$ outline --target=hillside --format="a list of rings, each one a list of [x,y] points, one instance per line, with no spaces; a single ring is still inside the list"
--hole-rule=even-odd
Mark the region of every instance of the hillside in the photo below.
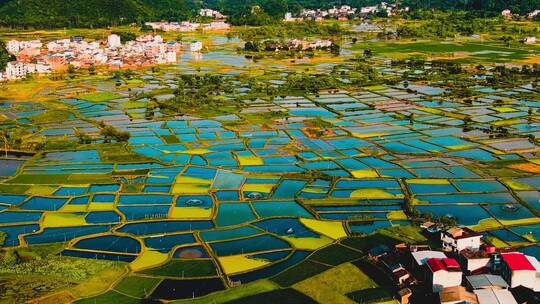
[[[201,7],[207,7],[217,9],[230,16],[233,23],[240,24],[256,24],[258,20],[254,20],[250,13],[252,6],[257,5],[263,9],[264,16],[258,18],[267,23],[281,18],[286,11],[298,11],[305,7],[310,8],[322,8],[334,5],[348,4],[355,7],[370,5],[381,2],[377,0],[239,0],[71,0],[0,0],[0,26],[17,27],[47,28],[70,27],[98,27],[136,22],[153,19],[184,20],[194,15],[197,9]],[[498,15],[502,9],[509,8],[514,12],[524,14],[540,7],[540,0],[511,0],[507,1],[495,0],[433,0],[429,1],[421,0],[402,0],[400,4],[414,8],[436,8],[446,10],[454,9],[475,11],[482,15]]]
[[[64,27],[98,27],[128,23],[160,18],[171,19],[184,19],[189,17],[196,8],[193,1],[175,0],[59,0],[0,0],[0,25],[5,26],[45,28]]]
[[[9,1],[0,8],[0,24],[6,26],[26,26],[42,28],[55,27],[67,27],[74,26],[95,27],[131,21],[135,21],[150,15],[150,10],[137,0],[71,0],[67,1],[63,0],[16,0],[14,1]]]

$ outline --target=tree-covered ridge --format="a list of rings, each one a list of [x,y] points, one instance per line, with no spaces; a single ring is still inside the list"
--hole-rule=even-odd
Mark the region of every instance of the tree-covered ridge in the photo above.
[[[97,27],[130,23],[154,19],[187,19],[195,12],[196,8],[193,1],[187,0],[160,0],[156,1],[146,0],[72,0],[68,1],[62,0],[19,0],[15,1],[8,1],[0,6],[0,25],[7,26],[47,28],[52,27]]]
[[[191,0],[42,0],[0,0],[0,25],[5,26],[45,28],[70,27],[97,27],[163,19],[173,21],[185,20],[194,16],[198,9],[202,7],[216,9],[228,15],[231,23],[236,24],[263,25],[272,23],[283,18],[285,12],[298,12],[304,8],[326,8],[336,5],[350,5],[354,7],[359,7],[377,4],[379,0],[329,0],[325,1],[309,0],[205,0],[201,1]],[[463,10],[472,11],[481,16],[490,16],[499,15],[502,10],[507,8],[518,14],[526,14],[540,7],[540,0],[511,0],[507,1],[497,0],[404,0],[399,2],[403,6],[409,6],[413,9],[422,8],[435,8],[443,10]]]
[[[129,21],[134,21],[149,14],[148,10],[143,4],[138,1],[132,0],[72,0],[68,1],[62,0],[50,0],[46,1],[38,0],[23,0],[21,1],[11,1],[7,3],[0,8],[0,22],[2,25],[19,26],[27,26],[44,28],[51,27],[68,27],[73,26],[96,27],[122,23]]]

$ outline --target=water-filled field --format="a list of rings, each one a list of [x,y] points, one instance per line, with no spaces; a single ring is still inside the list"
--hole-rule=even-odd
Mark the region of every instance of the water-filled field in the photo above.
[[[253,95],[255,85],[239,74],[256,75],[262,67],[268,71],[260,81],[270,88],[286,82],[288,74],[304,68],[329,72],[342,69],[340,76],[346,81],[353,64],[272,62],[279,67],[269,68],[269,60],[254,62],[230,51],[205,53],[205,59],[216,61],[215,66],[186,55],[178,66],[158,71],[136,71],[132,79],[117,81],[105,76],[74,79],[70,84],[46,91],[51,103],[8,101],[2,105],[9,120],[0,123],[29,131],[31,138],[45,138],[51,143],[63,141],[73,144],[46,147],[34,155],[0,155],[0,230],[6,234],[5,247],[62,243],[61,256],[129,262],[129,279],[151,285],[149,298],[173,300],[201,296],[239,284],[273,276],[304,261],[309,255],[350,235],[367,235],[381,228],[410,224],[416,217],[453,219],[457,224],[470,226],[505,244],[529,245],[538,240],[540,173],[538,147],[530,135],[540,135],[538,90],[528,84],[500,88],[487,85],[475,88],[476,99],[469,104],[446,96],[453,88],[440,82],[396,83],[279,96]],[[158,101],[177,98],[178,71],[196,72],[193,61],[198,61],[200,73],[209,70],[224,76],[233,88],[222,98],[236,103],[211,111],[174,112],[158,106]],[[109,142],[99,131],[109,125],[132,135],[126,143]],[[491,59],[497,47],[487,54],[477,44],[452,45],[452,51],[464,51]],[[403,71],[380,59],[374,67],[383,75],[398,75]],[[410,42],[384,51],[412,51],[425,47]],[[95,139],[92,144],[79,144],[77,134],[81,131]],[[485,131],[503,126],[508,130],[504,137]],[[537,246],[528,246],[522,250],[538,254]],[[526,54],[518,52],[504,56],[520,58]],[[123,289],[121,281],[114,290]]]

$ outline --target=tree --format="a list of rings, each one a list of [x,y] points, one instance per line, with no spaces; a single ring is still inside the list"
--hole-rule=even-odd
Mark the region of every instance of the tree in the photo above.
[[[79,144],[88,144],[92,143],[93,140],[92,137],[85,133],[77,129],[75,135],[77,136]]]
[[[4,41],[0,41],[0,70],[4,71],[6,67],[8,62],[13,61],[16,59],[15,56],[11,55],[7,50]]]
[[[285,15],[285,14],[288,10],[288,6],[287,1],[283,0],[267,0],[263,2],[262,6],[265,12],[269,14],[271,16],[275,18],[280,18]]]
[[[100,133],[104,138],[104,142],[106,143],[110,143],[112,139],[114,139],[118,142],[126,142],[130,139],[131,135],[128,131],[122,131],[117,129],[113,126],[105,126],[101,129]]]
[[[96,69],[94,65],[95,64],[91,64],[88,68],[89,74],[91,75],[95,75],[96,71]]]
[[[372,56],[372,50],[370,49],[365,49],[363,53],[363,56],[366,58],[371,58]]]
[[[336,43],[332,43],[330,47],[330,51],[334,54],[339,54],[340,52],[341,47],[337,44]]]
[[[107,143],[111,142],[112,138],[114,138],[117,132],[115,128],[112,126],[107,126],[102,129],[101,129],[100,133],[104,138],[104,142]]]
[[[115,134],[116,141],[117,140],[119,142],[126,142],[130,140],[131,134],[127,131],[120,131]]]
[[[5,232],[1,231],[0,232],[0,248],[4,246],[3,245],[5,244],[6,237],[7,239],[7,234]]]
[[[4,143],[5,157],[8,158],[9,140],[9,134],[7,130],[1,130],[0,132],[0,136],[2,139]]]
[[[118,35],[120,38],[122,43],[125,43],[129,41],[134,41],[137,37],[137,35],[135,33],[123,31],[113,31],[112,34]]]
[[[507,45],[508,48],[513,40],[513,37],[511,36],[503,36],[499,39],[502,41]]]
[[[142,24],[140,30],[143,32],[149,32],[153,31],[153,29],[150,25],[144,24]]]
[[[67,70],[68,74],[72,75],[75,74],[76,71],[74,66],[70,64],[69,63]]]

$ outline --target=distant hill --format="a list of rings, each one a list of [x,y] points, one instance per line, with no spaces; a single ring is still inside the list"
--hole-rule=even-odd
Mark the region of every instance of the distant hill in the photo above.
[[[181,0],[10,0],[0,0],[0,25],[6,26],[46,28],[53,27],[97,27],[135,22],[164,17],[169,18],[187,18],[195,9],[194,2]]]
[[[298,11],[305,7],[310,8],[323,8],[335,5],[347,4],[357,7],[379,3],[379,0],[0,0],[0,26],[43,28],[74,27],[98,27],[150,20],[164,19],[169,20],[184,20],[194,15],[199,7],[207,7],[220,10],[231,17],[231,21],[239,24],[252,22],[253,18],[249,17],[251,7],[257,5],[263,8],[265,19],[281,19],[285,11]],[[400,0],[401,5],[416,8],[429,8],[474,10],[485,15],[498,15],[502,9],[508,8],[517,13],[524,14],[540,7],[540,0]]]

